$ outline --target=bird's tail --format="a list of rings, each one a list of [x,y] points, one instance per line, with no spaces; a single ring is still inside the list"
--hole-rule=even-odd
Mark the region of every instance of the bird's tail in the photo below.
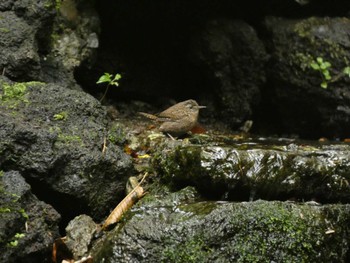
[[[158,117],[152,114],[142,112],[138,112],[139,114],[149,119],[153,120],[157,120],[158,118]]]

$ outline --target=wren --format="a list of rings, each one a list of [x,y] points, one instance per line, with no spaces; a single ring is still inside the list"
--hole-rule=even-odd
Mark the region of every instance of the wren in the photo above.
[[[172,106],[160,113],[156,115],[140,112],[140,114],[148,118],[160,123],[159,131],[170,134],[175,136],[179,136],[185,134],[191,130],[197,123],[199,113],[199,109],[207,107],[205,106],[199,106],[195,100],[190,99],[176,104]]]

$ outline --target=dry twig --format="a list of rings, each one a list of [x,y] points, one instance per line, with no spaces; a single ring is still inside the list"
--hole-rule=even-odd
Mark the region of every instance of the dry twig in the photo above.
[[[143,182],[148,174],[146,172],[139,184],[121,201],[111,213],[105,221],[105,222],[102,227],[103,230],[106,230],[109,226],[118,222],[122,217],[125,213],[127,211],[140,199],[145,195],[144,189],[140,186]]]

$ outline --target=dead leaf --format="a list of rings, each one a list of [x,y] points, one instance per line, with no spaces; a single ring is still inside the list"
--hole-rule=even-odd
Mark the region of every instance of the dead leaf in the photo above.
[[[204,127],[197,123],[191,130],[191,133],[194,134],[202,134],[206,132],[206,129]]]
[[[69,262],[71,262],[72,259],[74,263],[73,256],[73,255],[66,245],[65,242],[66,238],[64,237],[60,238],[58,238],[54,241],[52,253],[52,261],[55,263],[60,263],[64,261]]]
[[[140,186],[148,174],[149,173],[145,173],[140,183],[122,200],[111,213],[105,221],[105,222],[102,227],[103,230],[106,230],[109,226],[114,224],[118,222],[126,212],[127,211],[140,199],[145,195],[145,193],[142,187]]]
[[[335,230],[331,229],[329,229],[324,233],[327,234],[331,234],[335,233]]]

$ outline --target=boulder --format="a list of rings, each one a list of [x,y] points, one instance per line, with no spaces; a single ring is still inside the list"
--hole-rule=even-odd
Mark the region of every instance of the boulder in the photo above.
[[[49,262],[53,241],[59,236],[58,227],[60,216],[53,207],[39,200],[32,194],[30,184],[29,186],[19,172],[14,171],[4,172],[0,171],[0,262],[19,262]]]
[[[228,145],[179,145],[165,148],[156,154],[152,162],[154,167],[162,177],[164,181],[176,188],[186,185],[194,185],[202,194],[208,198],[244,201],[259,199],[272,200],[290,200],[309,201],[314,200],[322,203],[339,202],[348,203],[350,199],[349,184],[350,180],[348,163],[350,150],[348,145],[338,144],[305,144],[301,142],[281,144],[273,141],[268,142],[262,141],[235,143]]]
[[[254,106],[258,105],[260,100],[260,90],[265,81],[265,64],[267,56],[263,43],[260,41],[254,28],[245,22],[240,20],[224,19],[218,19],[207,22],[206,24],[192,40],[192,56],[194,63],[203,71],[202,75],[205,80],[206,85],[203,90],[211,95],[211,99],[208,103],[212,106],[216,105],[216,107],[207,107],[213,111],[213,117],[224,122],[232,128],[238,128],[247,120],[252,118],[253,110]]]
[[[126,216],[127,220],[106,235],[104,241],[97,244],[92,251],[93,258],[98,262],[273,262],[345,262],[349,254],[348,240],[349,222],[349,205],[335,205],[317,206],[305,204],[261,201],[237,203],[225,202],[195,201],[187,199],[181,192],[170,195],[157,195],[144,200]]]
[[[120,148],[106,140],[107,132],[106,112],[99,102],[86,93],[70,90],[55,84],[47,84],[35,82],[15,83],[1,77],[0,88],[0,167],[4,170],[16,170],[20,171],[32,187],[38,197],[52,204],[67,220],[83,212],[91,215],[95,219],[101,219],[123,196],[126,181],[133,171],[132,161]],[[107,148],[104,152],[102,151],[105,140]]]
[[[38,53],[38,49],[35,37],[36,32],[23,18],[19,18],[13,11],[8,11],[4,12],[0,12],[0,47],[1,45],[0,55],[1,59],[0,64],[0,69],[3,75],[9,76],[9,77],[23,80],[36,79],[40,72],[40,61]]]
[[[269,86],[269,100],[274,106],[275,112],[279,112],[280,116],[278,120],[281,129],[291,134],[298,134],[303,137],[313,138],[326,137],[336,138],[349,136],[350,122],[350,93],[348,87],[350,83],[350,75],[344,71],[350,66],[350,41],[348,35],[350,28],[350,18],[311,17],[306,19],[291,19],[268,17],[266,21],[266,27],[271,36],[269,47],[272,57],[269,68],[269,78],[271,82]]]

